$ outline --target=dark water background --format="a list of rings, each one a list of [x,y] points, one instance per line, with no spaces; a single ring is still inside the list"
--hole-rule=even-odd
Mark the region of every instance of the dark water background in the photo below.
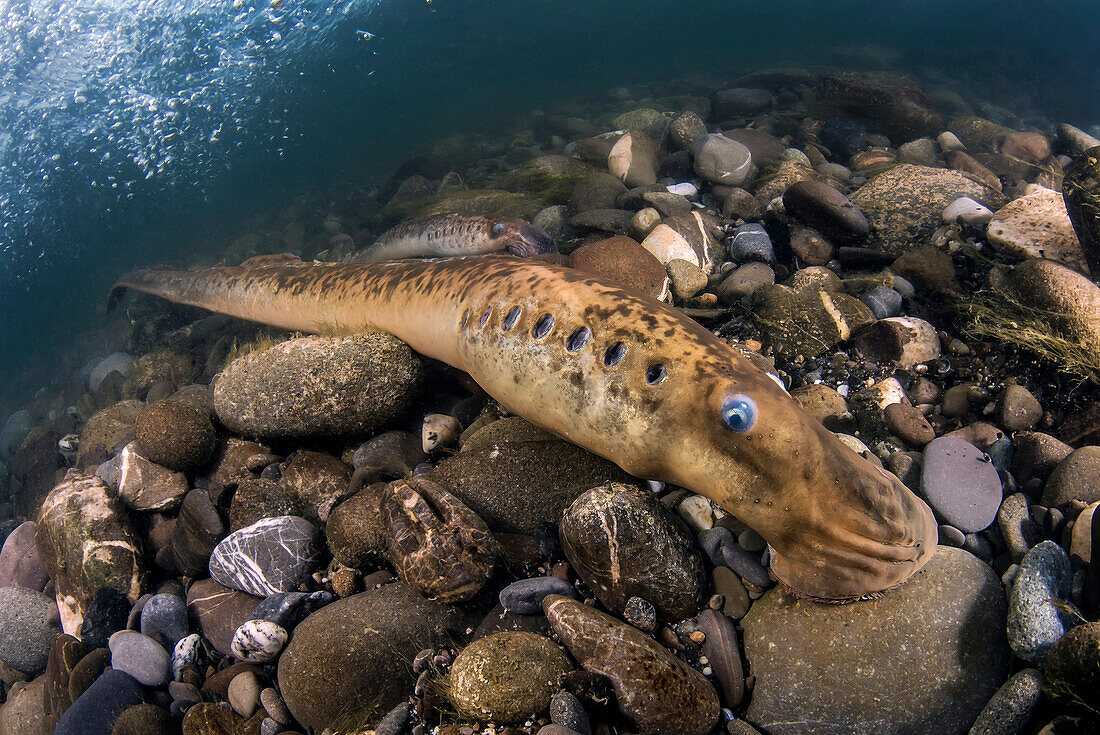
[[[0,408],[15,409],[28,391],[47,384],[70,343],[94,323],[111,281],[131,268],[158,263],[187,263],[201,253],[210,256],[245,231],[253,218],[310,192],[383,180],[403,161],[454,131],[507,131],[517,118],[539,107],[561,109],[572,99],[599,98],[615,87],[702,76],[715,83],[766,67],[892,68],[930,83],[943,83],[1008,109],[1036,125],[1100,123],[1100,8],[1094,1],[944,0],[903,2],[758,0],[598,1],[586,0],[282,0],[281,6],[247,0],[0,0],[0,379]]]

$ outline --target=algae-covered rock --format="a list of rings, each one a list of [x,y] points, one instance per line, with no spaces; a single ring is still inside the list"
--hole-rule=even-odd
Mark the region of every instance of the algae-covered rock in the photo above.
[[[278,664],[278,683],[287,707],[302,726],[319,733],[326,728],[348,729],[377,723],[384,714],[406,697],[417,679],[410,662],[420,650],[460,639],[470,620],[455,607],[427,600],[403,583],[396,582],[337,601],[313,613],[298,625]]]
[[[83,458],[96,450],[109,454],[122,446],[133,432],[137,417],[146,406],[143,402],[135,400],[126,400],[98,412],[89,419],[82,430],[76,462],[79,466]]]
[[[595,170],[592,166],[575,158],[556,154],[537,157],[522,164],[506,174],[501,179],[501,187],[509,191],[525,193],[536,197],[548,204],[568,204],[575,185],[582,177]]]
[[[108,587],[125,595],[134,603],[140,595],[142,571],[141,559],[131,522],[120,500],[100,478],[70,470],[62,483],[55,487],[44,500],[37,522],[36,543],[43,563],[55,583],[57,600],[65,633],[75,634],[80,628],[86,606],[97,589]]]
[[[494,532],[531,533],[540,522],[558,523],[564,511],[575,498],[590,488],[609,481],[629,482],[629,476],[615,465],[571,443],[556,440],[509,442],[464,451],[442,461],[427,477],[450,491],[485,521]]]
[[[1092,274],[1100,275],[1100,145],[1090,149],[1076,160],[1066,172],[1062,190],[1066,209]]]
[[[548,205],[560,202],[544,200],[531,194],[494,189],[449,189],[438,193],[389,204],[383,212],[383,218],[389,221],[399,221],[407,219],[456,212],[470,212],[519,217],[528,220]]]
[[[970,149],[977,150],[990,148],[993,141],[997,138],[1012,132],[1011,129],[977,116],[960,116],[950,120],[947,125],[947,130],[956,135],[960,141]]]
[[[942,209],[960,197],[968,197],[993,209],[998,208],[1007,201],[1004,195],[969,178],[960,172],[909,164],[901,164],[873,177],[849,198],[865,214],[871,225],[871,233],[867,241],[870,246],[898,255],[911,248],[926,244],[940,223]]]
[[[476,720],[488,719],[502,724],[521,725],[525,720],[536,718],[546,713],[551,697],[557,690],[560,677],[573,669],[573,665],[559,646],[544,636],[518,631],[507,631],[493,634],[473,642],[458,654],[449,673],[449,695],[459,711]]]
[[[336,338],[308,337],[291,340],[240,358],[228,366],[215,383],[215,409],[221,422],[232,430],[248,436],[277,439],[369,434],[402,414],[414,398],[422,373],[422,363],[406,344],[387,334],[375,332]]]
[[[830,290],[811,288],[796,289],[779,284],[759,287],[754,293],[754,319],[766,341],[779,353],[792,357],[798,355],[814,357],[831,348],[874,320],[871,310],[856,298]]]
[[[883,132],[902,141],[941,132],[945,120],[921,88],[912,80],[899,74],[887,72],[848,72],[825,74],[820,81],[817,89],[823,101],[843,113],[865,119]]]

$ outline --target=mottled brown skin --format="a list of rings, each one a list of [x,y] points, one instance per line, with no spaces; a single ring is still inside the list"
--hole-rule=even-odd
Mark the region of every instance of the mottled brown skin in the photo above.
[[[412,257],[449,257],[502,252],[521,257],[531,257],[558,252],[556,243],[547,233],[521,219],[478,213],[449,213],[407,220],[386,231],[357,260],[373,262]]]
[[[607,281],[565,268],[502,256],[480,258],[359,264],[274,264],[200,271],[156,270],[134,273],[117,284],[188,304],[292,330],[341,334],[375,327],[398,336],[418,352],[468,372],[491,396],[522,417],[614,462],[635,476],[669,481],[709,497],[759,532],[773,546],[772,568],[777,578],[802,595],[823,600],[848,600],[879,593],[903,582],[930,560],[936,546],[936,525],[930,509],[898,480],[857,455],[811,417],[769,377],[704,328],[668,306]],[[725,398],[734,394],[751,395],[758,407],[757,423],[744,434],[730,430],[720,415]],[[627,348],[621,362],[611,368],[604,364],[605,350],[619,341]],[[589,342],[573,352],[567,349],[572,334],[583,326],[592,330]],[[533,333],[543,315],[554,315],[553,327],[539,339]],[[656,385],[646,381],[648,370],[663,364],[668,376]],[[501,322],[515,305],[521,312],[513,328],[505,330]]]

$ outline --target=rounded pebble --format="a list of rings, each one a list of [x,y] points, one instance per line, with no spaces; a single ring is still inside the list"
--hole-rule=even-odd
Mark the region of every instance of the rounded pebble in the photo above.
[[[239,659],[256,663],[265,663],[275,660],[287,642],[289,635],[285,628],[269,621],[256,619],[246,621],[238,627],[234,635],[231,646],[231,653]]]
[[[111,655],[111,666],[130,675],[141,684],[154,687],[163,686],[169,682],[170,657],[167,651],[153,639],[134,631],[123,630],[112,635],[109,644]]]
[[[953,437],[938,437],[925,446],[923,470],[921,478],[921,492],[940,520],[966,532],[975,532],[985,529],[994,522],[1002,497],[1002,484],[996,469],[983,452],[968,442]]]
[[[155,639],[158,635],[165,640],[168,646],[172,647],[189,633],[185,599],[173,594],[162,593],[153,596],[146,601],[141,611],[140,622],[141,633]]]
[[[540,614],[542,610],[542,599],[549,594],[558,594],[576,598],[576,593],[572,585],[568,581],[554,576],[548,576],[519,580],[510,584],[499,593],[498,599],[502,607],[511,612],[527,615]]]

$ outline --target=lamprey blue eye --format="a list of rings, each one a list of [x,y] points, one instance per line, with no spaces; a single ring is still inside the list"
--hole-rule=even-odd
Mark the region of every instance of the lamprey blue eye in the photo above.
[[[722,408],[722,418],[729,428],[738,433],[744,433],[751,429],[756,422],[757,414],[757,407],[755,401],[747,395],[737,394],[725,399]]]
[[[492,235],[495,236],[500,235],[503,231],[505,226],[504,223],[499,222],[492,224],[491,231]]]

